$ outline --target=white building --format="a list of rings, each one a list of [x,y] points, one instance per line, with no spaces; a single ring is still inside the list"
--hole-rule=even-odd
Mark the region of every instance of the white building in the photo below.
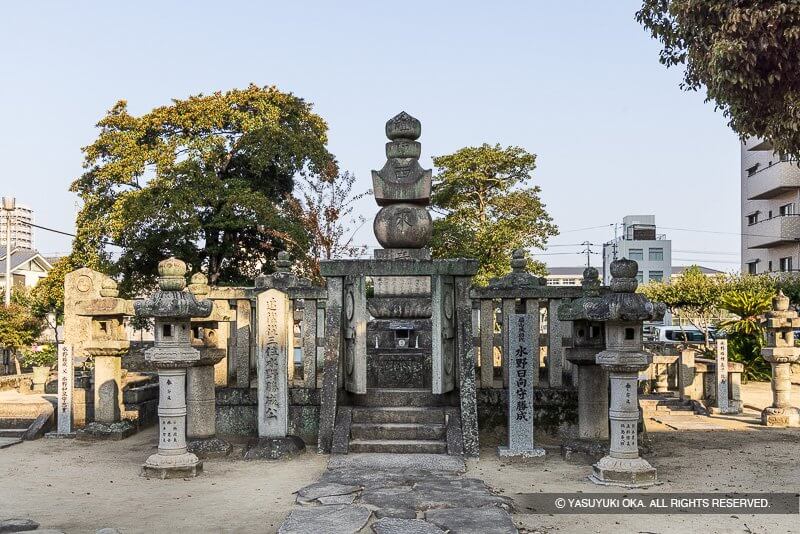
[[[12,214],[11,229],[11,248],[34,249],[34,240],[33,229],[30,225],[34,223],[33,210],[25,206],[17,204],[15,209]],[[5,254],[6,228],[7,220],[5,211],[0,210],[0,244]]]
[[[755,138],[750,138],[741,145],[741,252],[743,273],[758,274],[768,272],[800,270],[800,211],[797,206],[800,201],[800,169],[795,161],[774,152],[771,143]]]
[[[548,273],[545,277],[549,286],[580,286],[583,278],[583,272],[586,267],[548,267]]]
[[[11,271],[12,287],[19,286],[30,288],[36,285],[39,280],[46,277],[52,266],[47,260],[36,251],[22,248],[12,250],[11,256]],[[0,250],[0,294],[4,294],[6,281],[5,276],[6,262],[5,247]]]
[[[625,258],[637,261],[639,268],[636,279],[641,283],[656,281],[669,280],[672,273],[671,241],[666,239],[665,235],[657,233],[654,215],[628,215],[623,218],[622,233],[615,239],[603,244],[603,266],[602,277],[605,281],[611,279],[609,268],[612,260]]]

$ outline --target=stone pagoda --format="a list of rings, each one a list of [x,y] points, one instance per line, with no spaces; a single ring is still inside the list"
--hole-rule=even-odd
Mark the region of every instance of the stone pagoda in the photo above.
[[[762,357],[772,366],[772,383],[773,401],[772,406],[765,408],[762,413],[762,423],[767,426],[785,427],[790,426],[800,426],[800,410],[791,404],[791,364],[800,361],[800,348],[795,346],[794,331],[800,328],[800,319],[797,312],[789,309],[789,299],[781,291],[772,299],[772,310],[766,313],[766,317],[763,324],[766,331],[766,345],[761,351]]]
[[[183,261],[172,257],[158,264],[159,288],[149,299],[135,302],[135,314],[141,317],[153,317],[155,321],[154,346],[145,352],[145,358],[157,368],[159,377],[159,439],[158,452],[149,457],[142,468],[142,475],[163,478],[178,478],[196,476],[202,469],[202,464],[196,455],[187,451],[186,434],[186,384],[187,368],[201,362],[200,351],[191,346],[191,319],[195,317],[207,317],[212,314],[213,305],[211,300],[198,301],[192,293],[185,291],[187,267]]]
[[[374,320],[369,322],[367,328],[367,377],[368,387],[404,387],[431,388],[431,280],[429,276],[374,277],[374,297],[367,299],[367,307]],[[386,122],[385,131],[389,141],[385,149],[387,160],[380,171],[372,171],[373,187],[376,203],[381,207],[374,220],[373,226],[376,239],[385,248],[375,250],[375,259],[392,261],[400,259],[431,260],[429,244],[432,233],[432,219],[426,207],[429,203],[432,179],[431,170],[423,170],[419,163],[421,145],[417,140],[421,134],[421,122],[404,111]]]
[[[604,295],[586,309],[585,315],[587,320],[604,322],[605,349],[595,356],[596,363],[609,373],[611,399],[608,413],[610,421],[610,435],[609,454],[594,464],[590,480],[598,484],[631,487],[646,487],[657,483],[656,470],[645,460],[639,456],[638,441],[638,428],[639,412],[637,388],[638,384],[638,373],[648,368],[653,357],[643,350],[642,333],[643,322],[662,320],[666,307],[661,303],[653,303],[643,295],[636,293],[638,265],[634,260],[622,259],[611,262],[610,270],[612,278],[610,285],[611,293]]]

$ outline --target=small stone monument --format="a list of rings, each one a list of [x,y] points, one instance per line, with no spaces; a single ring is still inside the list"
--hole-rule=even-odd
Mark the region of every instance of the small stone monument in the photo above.
[[[504,319],[508,324],[509,369],[508,410],[508,446],[498,447],[498,456],[503,457],[519,456],[524,457],[540,457],[545,455],[545,449],[534,446],[534,394],[533,389],[534,373],[538,373],[538,343],[534,343],[534,336],[539,336],[533,327],[539,323],[533,314],[509,314]]]
[[[597,304],[598,308],[591,316],[605,319],[606,349],[596,355],[596,362],[609,372],[611,391],[609,414],[611,428],[609,454],[594,464],[590,480],[596,484],[632,487],[646,487],[657,483],[656,470],[645,460],[639,457],[638,442],[638,426],[639,412],[637,388],[639,372],[648,368],[652,357],[642,349],[642,325],[644,321],[662,320],[665,310],[664,304],[651,302],[644,295],[636,294],[638,265],[634,260],[622,259],[611,263],[611,293],[601,297]]]
[[[123,388],[121,361],[123,355],[127,354],[130,345],[124,325],[125,315],[130,316],[133,312],[131,301],[119,298],[116,281],[106,276],[101,283],[100,298],[76,302],[76,315],[90,318],[89,337],[83,344],[84,351],[92,357],[94,365],[94,421],[78,432],[78,437],[82,439],[122,439],[136,432],[135,424],[121,418],[124,411]]]
[[[159,263],[159,289],[148,300],[135,302],[136,316],[155,318],[155,346],[145,351],[145,358],[157,368],[159,377],[159,439],[158,452],[149,457],[142,468],[142,476],[152,476],[160,478],[176,478],[196,476],[202,469],[202,464],[196,455],[187,451],[186,436],[186,380],[187,368],[200,361],[200,352],[190,344],[191,317],[208,317],[212,311],[212,302],[208,300],[197,301],[192,293],[185,291],[187,266],[183,261],[172,257]]]
[[[187,368],[187,386],[186,399],[187,409],[186,430],[188,450],[203,458],[228,455],[232,449],[232,444],[216,436],[215,366],[225,357],[225,349],[220,348],[219,321],[230,321],[230,314],[226,302],[214,300],[212,312],[208,317],[192,319],[192,345],[200,352],[200,359],[193,365]],[[192,275],[188,290],[199,302],[206,299],[210,290],[207,277],[199,272]]]
[[[601,304],[599,274],[596,268],[589,267],[584,270],[582,283],[583,296],[571,302],[565,302],[558,309],[559,320],[572,322],[572,345],[566,348],[566,359],[578,367],[578,439],[604,442],[609,439],[608,422],[608,393],[609,383],[607,371],[596,363],[596,356],[605,349],[605,330],[606,310]]]
[[[781,292],[772,300],[772,311],[768,312],[763,324],[766,331],[766,345],[761,352],[764,359],[772,365],[772,378],[773,404],[763,410],[761,418],[763,425],[781,427],[793,427],[800,426],[800,409],[791,405],[791,364],[800,361],[800,348],[795,347],[794,330],[800,329],[800,319],[797,312],[789,310],[789,299]]]

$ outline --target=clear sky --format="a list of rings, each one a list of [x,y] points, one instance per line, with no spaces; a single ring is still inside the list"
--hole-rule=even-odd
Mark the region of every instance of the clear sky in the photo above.
[[[610,225],[628,214],[655,214],[658,225],[673,241],[675,264],[698,263],[723,270],[739,269],[739,142],[720,113],[699,94],[679,90],[681,71],[658,64],[658,44],[633,20],[638,1],[329,2],[151,1],[6,2],[0,22],[0,116],[5,123],[0,131],[2,192],[33,208],[38,224],[72,232],[78,197],[67,191],[71,181],[81,173],[81,148],[94,140],[95,124],[118,99],[127,99],[132,113],[143,113],[174,98],[255,84],[271,84],[309,100],[330,126],[330,148],[345,169],[355,172],[361,190],[371,187],[369,171],[383,166],[384,121],[402,109],[422,120],[423,166],[431,167],[430,157],[484,142],[519,145],[539,156],[534,175],[548,209],[563,232],[551,244],[601,243],[614,235]],[[36,230],[36,245],[43,253],[68,252],[71,238]],[[582,265],[582,255],[559,254],[539,256],[552,266]],[[370,221],[377,209],[369,197],[358,208]],[[359,233],[359,242],[376,245],[369,223]],[[580,251],[580,245],[549,248],[548,253]],[[594,230],[569,231],[604,225]]]

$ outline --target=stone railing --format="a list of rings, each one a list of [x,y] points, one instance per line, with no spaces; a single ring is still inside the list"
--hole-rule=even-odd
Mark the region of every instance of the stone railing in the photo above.
[[[470,293],[473,303],[474,340],[476,363],[479,369],[479,389],[507,388],[509,382],[508,333],[505,317],[514,313],[528,313],[534,316],[534,330],[539,332],[538,339],[534,339],[534,347],[539,349],[539,371],[533,375],[534,387],[553,388],[562,387],[565,382],[572,385],[572,365],[564,358],[564,337],[571,335],[567,323],[558,319],[557,309],[564,300],[581,297],[581,287],[572,287],[521,284],[517,287],[497,287],[473,288]]]

